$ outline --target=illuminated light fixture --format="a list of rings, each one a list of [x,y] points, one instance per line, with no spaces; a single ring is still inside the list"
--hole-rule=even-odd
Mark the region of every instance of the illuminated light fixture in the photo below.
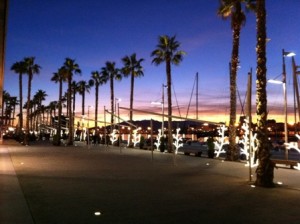
[[[211,164],[207,163],[205,164],[208,166]]]
[[[154,101],[150,103],[153,105],[162,105],[162,103],[160,102],[156,102]]]
[[[100,216],[101,214],[102,213],[98,211],[93,214],[96,216]]]
[[[274,84],[283,84],[283,82],[279,80],[271,79],[269,79],[268,82]]]
[[[251,188],[255,188],[256,186],[255,185],[251,185]]]
[[[277,183],[278,185],[282,185],[284,183],[279,181]]]
[[[294,52],[284,52],[283,56],[288,57],[292,57],[296,55]]]

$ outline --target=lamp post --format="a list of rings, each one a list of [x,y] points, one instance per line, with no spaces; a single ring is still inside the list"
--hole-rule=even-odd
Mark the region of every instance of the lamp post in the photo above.
[[[91,106],[88,106],[88,110],[87,123],[87,144],[89,149],[90,141],[89,136],[90,138],[89,129],[89,110]]]
[[[286,79],[286,72],[285,57],[291,57],[295,56],[295,53],[291,52],[286,52],[283,48],[282,51],[282,81],[274,79],[272,79],[268,80],[269,83],[278,84],[282,84],[283,88],[284,100],[284,139],[285,143],[288,143],[288,122],[287,103],[287,98]],[[285,148],[285,159],[288,160],[288,150],[289,149]]]
[[[161,126],[162,134],[162,138],[164,135],[164,88],[167,87],[166,85],[162,84],[162,98],[161,102],[151,102],[151,104],[156,105],[161,105],[162,113],[162,128]]]
[[[164,88],[168,86],[163,84],[162,85],[162,137],[164,137]]]
[[[282,77],[283,75],[282,79],[284,95],[284,130],[285,140],[284,138],[285,143],[288,143],[288,129],[287,107],[287,97],[286,80],[286,72],[285,57],[290,57],[295,56],[295,53],[291,52],[286,52],[283,48],[282,50],[282,68],[283,70]],[[286,147],[285,150],[285,159],[288,160],[288,151]]]

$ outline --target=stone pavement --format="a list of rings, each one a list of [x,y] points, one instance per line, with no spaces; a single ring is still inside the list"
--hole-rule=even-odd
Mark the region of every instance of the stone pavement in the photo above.
[[[5,141],[0,147],[1,152],[0,181],[1,185],[0,192],[1,207],[0,224],[31,223],[43,224],[78,223],[164,223],[299,223],[300,217],[299,201],[300,197],[300,171],[285,168],[275,169],[274,183],[282,183],[275,188],[269,189],[253,187],[249,183],[249,168],[240,162],[229,162],[218,159],[201,158],[192,156],[176,155],[144,150],[102,146],[54,147],[50,145],[41,145],[37,144],[27,147]]]

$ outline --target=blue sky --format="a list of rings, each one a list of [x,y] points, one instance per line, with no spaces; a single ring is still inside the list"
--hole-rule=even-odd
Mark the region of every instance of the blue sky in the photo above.
[[[118,67],[122,67],[121,58],[136,52],[138,58],[144,58],[144,77],[136,79],[135,98],[135,107],[155,111],[160,109],[150,104],[151,101],[161,101],[161,84],[166,82],[164,65],[156,66],[152,65],[150,54],[155,48],[159,35],[176,35],[181,47],[187,54],[180,65],[172,67],[173,83],[181,115],[185,117],[190,99],[196,72],[199,72],[199,118],[221,121],[227,120],[229,109],[229,83],[228,68],[231,55],[232,39],[232,32],[230,28],[230,20],[225,21],[218,17],[216,13],[219,4],[218,0],[201,1],[191,0],[146,0],[142,1],[132,0],[48,0],[44,1],[36,0],[10,0],[7,38],[4,89],[12,95],[18,96],[18,76],[9,70],[12,64],[28,56],[36,56],[36,61],[42,68],[41,73],[33,79],[32,95],[39,89],[45,90],[48,95],[46,102],[57,100],[58,86],[50,81],[52,75],[63,63],[66,57],[74,58],[82,70],[82,75],[73,77],[77,80],[90,80],[91,71],[100,70],[104,65],[106,61],[115,61]],[[268,78],[273,78],[282,74],[282,63],[281,52],[283,48],[287,51],[293,51],[299,55],[295,57],[296,63],[300,60],[300,36],[299,16],[300,0],[273,0],[267,1],[267,34],[271,40],[267,46],[267,60]],[[253,108],[255,107],[256,31],[255,17],[254,13],[248,13],[246,25],[242,28],[240,47],[240,67],[238,75],[238,88],[243,102],[247,83],[247,73],[253,67]],[[278,86],[268,85],[269,118],[283,112],[283,100],[282,89]],[[124,79],[120,82],[116,82],[115,96],[122,99],[120,106],[129,107],[129,92],[130,86],[129,79]],[[110,92],[108,83],[100,88],[100,110],[105,106],[109,107]],[[287,80],[289,99],[288,103],[292,114],[292,95],[291,60],[286,58],[288,78]],[[94,90],[87,94],[87,105],[94,106]],[[189,117],[194,118],[195,104],[195,96],[193,96]],[[78,110],[80,110],[81,98],[77,97]],[[26,77],[24,83],[24,99],[26,96]],[[174,93],[173,95],[173,106],[177,105]],[[174,108],[174,114],[178,115],[178,110]],[[136,118],[143,118],[145,115]]]

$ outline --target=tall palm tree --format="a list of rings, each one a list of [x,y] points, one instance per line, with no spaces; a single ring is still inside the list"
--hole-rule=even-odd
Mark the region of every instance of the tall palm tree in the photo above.
[[[78,91],[79,89],[78,93],[82,96],[82,115],[85,115],[85,94],[86,92],[89,93],[91,87],[87,81],[83,80],[82,80],[78,82]]]
[[[91,79],[89,81],[89,85],[92,86],[90,87],[95,86],[95,129],[97,126],[98,114],[99,96],[99,87],[104,84],[108,81],[108,77],[97,71],[93,71],[91,74]]]
[[[220,0],[220,6],[218,10],[218,14],[224,19],[231,18],[231,28],[233,31],[233,38],[231,58],[230,69],[230,109],[229,130],[228,128],[229,134],[229,150],[230,154],[228,154],[226,159],[232,161],[238,159],[238,149],[236,146],[236,125],[235,127],[236,119],[236,107],[237,99],[236,94],[237,88],[236,84],[238,64],[239,64],[239,53],[240,37],[241,27],[245,25],[246,17],[242,5],[243,3],[247,9],[254,9],[254,0]]]
[[[58,81],[59,85],[59,91],[58,108],[58,120],[56,138],[54,144],[59,146],[60,144],[61,131],[61,127],[62,119],[61,121],[62,109],[62,100],[63,82],[66,81],[67,78],[66,73],[64,67],[60,67],[62,68],[58,69],[58,72],[54,73],[51,79],[52,82],[53,80],[56,84]],[[55,106],[54,109],[54,118],[56,117],[55,114]]]
[[[28,145],[29,141],[29,129],[30,111],[31,92],[31,86],[34,73],[35,74],[39,74],[41,67],[40,65],[36,64],[35,63],[35,58],[33,57],[28,57],[24,58],[24,61],[26,69],[26,73],[28,76],[28,87],[27,102],[27,106],[26,113],[27,111],[26,126],[26,130],[24,142],[25,145]]]
[[[267,106],[266,77],[267,70],[266,65],[267,58],[266,57],[266,15],[265,0],[257,0],[257,9],[256,13],[257,29],[257,63],[256,96],[256,103],[257,125],[257,132],[258,156],[259,164],[256,170],[256,185],[260,186],[269,187],[273,187],[274,185],[273,181],[274,173],[274,165],[270,159],[271,155],[270,150],[267,143],[267,129],[266,131],[267,123]]]
[[[107,77],[110,81],[111,100],[111,124],[115,123],[114,122],[114,113],[115,115],[114,108],[114,99],[115,101],[114,92],[114,80],[121,80],[122,78],[122,76],[119,69],[115,67],[115,62],[112,62],[108,61],[105,63],[105,67],[102,67],[101,72],[104,76],[105,77]]]
[[[79,83],[76,81],[72,81],[71,87],[72,91],[72,107],[73,113],[75,112],[76,104],[76,94],[79,93]]]
[[[173,147],[172,126],[172,101],[171,88],[172,84],[171,73],[171,64],[178,65],[179,65],[182,60],[183,60],[183,56],[187,53],[183,52],[185,51],[179,50],[180,46],[180,43],[176,40],[176,36],[172,36],[172,37],[165,35],[161,36],[159,36],[157,47],[151,54],[153,58],[152,62],[156,65],[160,65],[161,63],[165,62],[166,66],[167,85],[168,105],[168,151],[171,152],[173,151]]]
[[[140,77],[144,75],[143,70],[143,68],[141,64],[144,60],[143,58],[139,59],[136,58],[136,54],[135,53],[130,56],[126,56],[122,58],[123,65],[122,72],[126,78],[127,77],[130,76],[131,81],[130,94],[130,122],[134,121],[133,120],[133,110],[132,112],[133,106],[134,86],[134,80],[136,77]],[[130,135],[129,146],[132,146],[132,129],[130,129]]]
[[[48,106],[50,118],[51,118],[50,123],[51,126],[54,126],[54,123],[52,121],[53,116],[55,119],[56,115],[56,111],[59,106],[58,105],[58,101],[51,101]],[[53,76],[51,79],[52,81]]]
[[[74,131],[73,133],[74,125],[74,121],[72,109],[72,85],[73,75],[76,74],[81,74],[81,71],[78,64],[76,63],[74,59],[66,58],[63,66],[66,74],[68,84],[67,99],[67,103],[69,115],[69,127],[68,145],[73,145],[73,139]]]
[[[16,104],[17,106],[19,102],[18,101],[16,96],[11,96],[9,100],[9,106],[10,110],[9,119],[10,117],[9,122],[10,120],[9,125],[14,126],[15,112]]]
[[[7,125],[8,123],[7,119],[8,119],[7,109],[9,104],[9,100],[11,97],[11,96],[8,92],[4,90],[2,94],[2,107],[1,109],[2,121],[4,125]]]
[[[41,124],[42,122],[42,115],[41,117],[43,110],[42,111],[43,107],[42,109],[42,103],[46,98],[48,96],[44,90],[39,89],[35,94],[33,98],[33,102],[34,100],[37,104],[38,115],[37,120],[37,125],[38,123]],[[35,126],[38,127],[38,125]]]
[[[19,107],[20,105],[19,111],[20,109],[19,116],[19,121],[18,132],[21,132],[23,128],[23,93],[23,83],[22,78],[23,80],[23,76],[26,72],[26,68],[25,63],[24,61],[20,61],[15,63],[11,66],[11,70],[13,71],[19,75]]]

